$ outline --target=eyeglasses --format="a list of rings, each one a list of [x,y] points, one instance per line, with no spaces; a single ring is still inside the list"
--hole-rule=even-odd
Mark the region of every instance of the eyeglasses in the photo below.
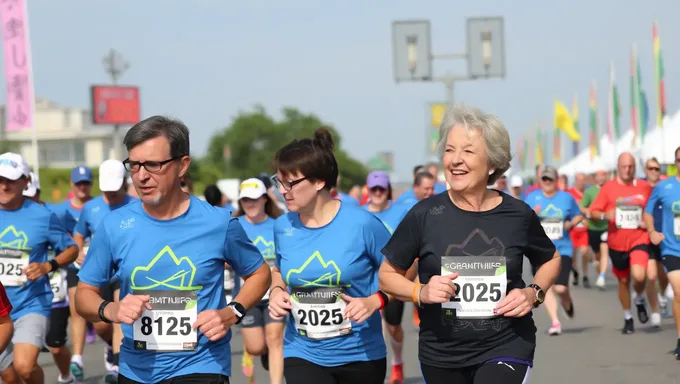
[[[146,162],[131,161],[129,158],[123,161],[126,170],[130,172],[138,172],[142,166],[149,172],[159,172],[165,164],[166,164],[179,159],[184,156],[177,156],[167,160],[161,161],[144,161]]]
[[[545,182],[553,182],[554,180],[548,177],[543,177],[541,180]]]
[[[647,170],[650,171],[660,172],[662,170],[658,167],[647,167]]]
[[[304,177],[291,181],[285,181],[279,180],[276,176],[272,176],[271,178],[272,182],[276,188],[278,188],[282,186],[284,190],[289,191],[296,185],[307,179],[308,178]]]
[[[385,192],[386,190],[386,189],[382,187],[377,186],[369,189],[370,191],[375,193],[376,192]]]

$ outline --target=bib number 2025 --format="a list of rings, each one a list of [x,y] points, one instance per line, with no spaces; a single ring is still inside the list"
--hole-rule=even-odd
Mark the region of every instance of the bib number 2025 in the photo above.
[[[459,276],[453,281],[456,292],[455,296],[451,298],[449,302],[441,304],[445,315],[457,318],[475,318],[479,319],[495,317],[494,310],[497,304],[506,297],[507,285],[506,258],[502,256],[443,256],[441,260],[441,275],[447,275],[458,272]]]
[[[24,284],[28,281],[26,277],[22,272],[23,268],[28,265],[30,251],[20,249],[0,248],[0,282],[5,286],[19,286]]]
[[[340,297],[345,289],[338,287],[317,287],[313,288],[293,288],[291,293],[292,311],[296,329],[300,335],[313,339],[327,339],[346,335],[351,333],[351,321],[344,318],[344,311],[346,307],[346,303]]]
[[[135,291],[135,294],[144,295],[149,295],[151,310],[145,309],[139,319],[133,325],[134,348],[138,350],[147,350],[163,352],[178,351],[188,351],[195,350],[197,342],[197,332],[191,328],[197,317],[197,291],[151,290]]]

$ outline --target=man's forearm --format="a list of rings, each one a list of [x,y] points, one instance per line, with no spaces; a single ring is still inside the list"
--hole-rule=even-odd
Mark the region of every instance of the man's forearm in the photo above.
[[[73,263],[78,257],[79,247],[75,246],[70,246],[64,251],[55,257],[56,262],[58,263],[60,267],[65,267]]]
[[[83,287],[84,283],[79,282],[75,294],[75,308],[78,314],[90,322],[97,322],[101,321],[99,314],[99,307],[104,300],[102,299],[97,291],[88,287]],[[108,315],[107,318],[111,318]]]
[[[244,283],[234,300],[242,305],[247,309],[254,307],[264,296],[269,288],[271,283],[271,274],[267,264],[263,263],[254,273],[249,276],[244,277]]]

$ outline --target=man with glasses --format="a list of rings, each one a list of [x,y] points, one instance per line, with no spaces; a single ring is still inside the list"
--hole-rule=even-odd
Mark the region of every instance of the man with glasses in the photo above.
[[[658,298],[662,316],[666,317],[669,315],[667,305],[668,301],[666,294],[668,287],[668,280],[664,266],[662,262],[662,257],[661,250],[658,244],[650,244],[652,254],[650,256],[657,261],[657,276],[659,284]],[[644,171],[648,184],[655,190],[660,181],[661,175],[661,166],[659,162],[655,157],[652,157],[645,162]],[[662,205],[660,201],[653,213],[654,225],[657,231],[662,232],[663,217]]]
[[[103,194],[87,202],[84,206],[79,220],[74,230],[74,240],[81,249],[77,262],[78,265],[82,265],[88,253],[89,249],[86,239],[94,238],[96,230],[101,222],[108,213],[135,201],[135,199],[127,194],[125,182],[126,178],[125,169],[123,163],[117,160],[110,159],[102,163],[99,169],[99,187]],[[118,356],[122,337],[121,327],[99,322],[95,327],[97,334],[110,346],[113,356],[111,364],[105,362],[107,373],[105,377],[105,383],[115,383],[117,379]],[[102,287],[103,297],[116,301],[119,293],[119,282],[116,278]],[[72,370],[79,381],[84,377],[83,366],[76,361],[72,366]]]
[[[188,129],[182,122],[162,116],[153,116],[134,125],[123,139],[130,156],[125,162],[141,201],[121,207],[105,217],[91,243],[89,253],[80,271],[75,305],[79,313],[92,322],[122,324],[124,335],[121,351],[119,383],[228,383],[231,372],[230,328],[244,317],[247,309],[259,302],[269,288],[271,276],[261,254],[248,238],[237,218],[232,217],[228,210],[214,206],[182,191],[180,184],[190,165]],[[223,274],[225,261],[246,281],[234,301],[227,305],[223,291]],[[110,281],[116,273],[120,278],[121,300],[117,303],[102,299],[100,287]]]

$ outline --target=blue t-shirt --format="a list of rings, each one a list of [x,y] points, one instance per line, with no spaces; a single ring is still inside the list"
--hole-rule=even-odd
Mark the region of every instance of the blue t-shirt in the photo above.
[[[378,289],[378,270],[383,260],[381,250],[389,238],[389,233],[379,219],[363,209],[343,203],[334,219],[326,226],[318,228],[308,228],[301,223],[297,213],[289,213],[277,218],[274,228],[274,237],[276,245],[276,264],[281,272],[285,284],[289,287],[344,287],[347,295],[355,298],[372,296]],[[322,366],[337,366],[360,361],[370,361],[385,358],[386,349],[382,333],[381,314],[377,311],[363,323],[352,322],[352,334],[323,340],[312,340],[297,333],[293,316],[289,316],[284,338],[284,357],[297,357]]]
[[[253,224],[248,221],[245,216],[238,217],[239,222],[245,231],[248,237],[258,249],[261,253],[265,261],[272,265],[274,264],[275,256],[274,233],[274,224],[275,220],[269,217],[264,222]]]
[[[676,235],[675,226],[676,214],[680,221],[680,184],[676,177],[671,177],[662,181],[654,188],[645,208],[645,212],[654,215],[655,221],[655,230],[664,234],[664,240],[659,244],[663,255],[668,255],[680,257],[680,231]],[[660,213],[661,222],[660,225],[656,223],[656,216],[658,211],[661,206]]]
[[[392,234],[397,227],[408,211],[408,207],[404,206],[400,204],[391,203],[389,207],[383,211],[377,212],[370,211],[368,208],[370,204],[366,204],[364,207],[367,211],[371,213],[381,220],[390,234]]]
[[[359,202],[354,198],[350,196],[340,192],[338,192],[336,196],[336,198],[344,203],[347,203],[355,206],[359,206]]]
[[[102,195],[89,201],[84,205],[78,221],[73,232],[81,235],[86,238],[91,237],[95,234],[97,228],[101,222],[108,213],[137,200],[127,194],[120,204],[111,205],[107,204]]]
[[[168,220],[155,219],[145,212],[140,201],[136,201],[112,212],[105,217],[91,243],[88,255],[78,275],[81,281],[92,286],[100,286],[107,283],[112,277],[115,269],[120,270],[121,288],[121,298],[140,290],[154,290],[197,291],[197,313],[210,309],[217,310],[225,308],[227,304],[223,292],[224,262],[228,263],[240,275],[250,275],[264,263],[261,254],[249,239],[236,218],[231,217],[229,211],[211,205],[192,196],[188,210],[179,217]],[[231,330],[223,338],[215,342],[209,341],[199,330],[197,350],[184,352],[158,352],[135,349],[133,343],[133,325],[122,324],[123,340],[120,352],[119,368],[121,374],[135,381],[146,383],[156,383],[178,376],[198,373],[231,375]]]
[[[70,200],[65,201],[57,204],[53,204],[48,207],[52,210],[62,222],[69,233],[73,233],[76,225],[79,220],[80,215],[82,211],[82,207],[80,208],[76,208],[72,205]]]
[[[556,219],[564,222],[573,220],[573,218],[581,214],[577,201],[568,193],[560,190],[552,197],[546,197],[541,190],[535,190],[528,195],[525,201],[533,210],[539,205],[541,209],[537,216],[543,221],[547,219]],[[571,231],[563,230],[563,234],[561,238],[555,239],[551,239],[560,255],[571,257],[573,253],[573,245],[569,233]]]
[[[417,203],[417,199],[416,199],[414,190],[412,188],[402,193],[395,201],[398,204],[403,204],[407,203],[411,204],[411,206]]]
[[[56,272],[50,272],[48,275],[50,277],[50,281],[54,296],[52,308],[64,308],[69,306],[69,302],[68,295],[62,295],[65,297],[60,301],[54,301],[56,298],[56,289],[62,290],[64,294],[67,289],[65,280],[66,276],[66,269],[73,267],[73,264],[69,264],[67,267],[58,269]],[[59,206],[61,204],[54,204],[43,202],[43,206],[49,209],[53,213],[54,213],[61,222],[61,224],[65,227],[63,219],[64,218],[62,210]],[[64,251],[63,249],[59,249],[55,250],[50,244],[48,247],[48,260],[54,259],[56,255]],[[56,278],[54,282],[51,279],[55,273],[59,274],[65,279],[59,282]],[[65,228],[69,234],[73,232]]]
[[[5,210],[0,210],[0,250],[7,254],[21,253],[28,255],[28,259],[22,267],[23,269],[30,263],[43,263],[48,260],[48,247],[61,251],[75,245],[58,218],[47,208],[26,198],[21,208],[13,211]],[[47,275],[33,281],[29,281],[19,286],[11,286],[5,285],[7,295],[13,307],[10,316],[13,322],[25,315],[32,314],[38,314],[49,317],[51,311],[53,295]],[[4,272],[8,274],[15,274],[21,272],[7,268]]]

